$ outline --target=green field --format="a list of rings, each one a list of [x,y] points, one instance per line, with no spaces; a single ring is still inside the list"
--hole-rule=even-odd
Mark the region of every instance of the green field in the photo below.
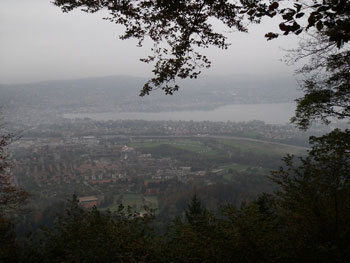
[[[142,148],[146,149],[153,148],[163,145],[169,145],[176,148],[180,149],[207,156],[216,156],[218,153],[214,150],[200,141],[196,140],[184,139],[186,140],[180,139],[182,140],[174,139],[170,139],[168,140],[161,140],[149,141],[134,143],[129,144],[129,146],[137,148]]]
[[[218,142],[224,145],[231,146],[240,150],[244,152],[253,152],[257,154],[270,155],[274,155],[283,156],[288,153],[291,154],[297,155],[301,155],[305,154],[306,150],[304,147],[292,146],[268,142],[253,141],[234,139],[218,139]]]
[[[153,148],[157,147],[166,143],[167,141],[153,140],[149,140],[144,142],[139,142],[129,143],[128,146],[136,148],[145,148],[145,149],[149,148]]]
[[[241,164],[240,164],[234,163],[236,164],[231,164],[219,167],[222,169],[224,169],[226,170],[226,174],[223,175],[223,178],[227,180],[231,180],[233,176],[233,174],[229,173],[229,171],[230,169],[234,171],[239,173],[244,172],[249,174],[249,173],[253,172],[256,174],[266,175],[270,174],[271,170],[267,168],[261,167],[257,167]]]
[[[181,141],[176,141],[169,143],[170,145],[175,147],[181,149],[208,156],[213,156],[217,155],[217,152],[211,148],[199,141],[191,140],[183,140]]]
[[[146,150],[148,149],[157,152],[156,148],[163,146],[172,146],[161,153],[165,156],[170,156],[173,158],[179,158],[179,160],[184,161],[181,157],[186,156],[187,160],[191,160],[194,167],[196,161],[198,162],[197,167],[210,167],[211,164],[218,164],[216,169],[225,169],[223,177],[227,180],[231,180],[232,176],[236,173],[255,174],[266,175],[270,174],[271,169],[277,169],[282,158],[287,154],[302,155],[306,153],[306,147],[292,146],[270,142],[266,142],[235,138],[217,138],[210,137],[206,138],[197,138],[189,139],[179,138],[155,139],[142,141],[130,144],[130,146]],[[187,152],[187,155],[172,155],[176,148]],[[142,201],[133,200],[130,196],[127,200],[131,200],[132,204],[137,204]],[[191,153],[196,154],[199,159],[191,158]]]
[[[253,152],[257,154],[283,156],[287,153],[297,155],[303,155],[306,151],[305,147],[292,146],[275,143],[271,142],[251,141],[244,139],[214,139],[217,143],[217,147],[220,148],[220,145],[227,146],[238,149],[244,152]],[[176,148],[207,156],[215,156],[219,154],[218,151],[207,145],[205,140],[191,139],[153,139],[140,142],[130,143],[129,146],[137,148],[141,148],[146,149],[155,148],[162,145],[169,145]]]
[[[268,169],[261,167],[257,167],[241,164],[235,164],[237,163],[233,164],[222,166],[220,168],[229,170],[230,169],[234,170],[235,171],[240,172],[247,171],[249,169],[254,169],[258,171],[260,173],[265,174],[270,172],[270,169]]]

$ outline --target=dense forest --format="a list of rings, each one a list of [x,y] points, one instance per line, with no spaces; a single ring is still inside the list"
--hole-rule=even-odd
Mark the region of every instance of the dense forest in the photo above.
[[[81,207],[76,195],[65,203],[54,204],[45,211],[42,224],[26,219],[27,211],[22,209],[28,194],[14,187],[8,172],[9,157],[6,150],[13,137],[1,129],[0,146],[0,262],[347,262],[350,256],[350,129],[335,129],[326,135],[309,137],[311,148],[304,157],[285,156],[283,165],[270,176],[275,186],[273,192],[259,195],[255,200],[240,200],[215,209],[200,187],[193,193],[184,191],[184,195],[179,197],[178,208],[183,210],[176,218],[168,218],[165,224],[159,220],[155,210],[147,209],[147,213],[137,213],[130,207],[121,206],[113,212],[95,208],[87,209]],[[148,34],[157,44],[165,37],[168,41],[174,58],[166,58],[159,53],[153,79],[146,83],[141,93],[146,95],[156,86],[164,84],[164,91],[171,94],[179,88],[167,84],[176,78],[197,77],[196,68],[186,62],[192,61],[192,45],[202,46],[213,45],[225,48],[226,44],[221,35],[216,33],[206,22],[208,18],[215,17],[230,27],[243,31],[242,19],[246,18],[252,22],[259,22],[261,17],[273,17],[281,15],[280,29],[284,35],[293,34],[299,35],[306,30],[314,36],[307,47],[301,46],[297,56],[302,57],[308,52],[315,57],[300,70],[306,76],[301,85],[304,90],[304,96],[298,100],[296,114],[292,121],[302,129],[307,129],[313,121],[320,120],[327,124],[335,118],[349,122],[350,112],[350,53],[348,43],[350,39],[350,2],[345,0],[305,1],[289,0],[290,7],[280,7],[277,1],[237,1],[237,6],[228,1],[131,1],[57,0],[53,2],[66,12],[82,7],[88,12],[95,12],[106,8],[111,14],[110,21],[126,25],[126,35],[122,38],[135,37],[141,40]],[[236,190],[228,187],[213,186],[205,191],[214,193],[218,199],[233,191],[244,191],[244,179]],[[194,53],[200,63],[208,63],[207,59],[200,54]],[[270,32],[265,35],[269,40],[280,35]],[[307,20],[305,26],[300,20],[307,16]],[[203,39],[193,38],[193,33]]]

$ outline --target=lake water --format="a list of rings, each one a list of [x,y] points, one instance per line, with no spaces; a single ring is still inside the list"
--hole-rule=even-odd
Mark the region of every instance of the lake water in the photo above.
[[[274,104],[253,104],[233,105],[229,105],[217,108],[218,109],[207,111],[184,111],[162,112],[115,112],[93,113],[80,113],[64,114],[63,117],[71,119],[80,118],[90,118],[94,120],[170,120],[177,121],[175,120],[190,121],[190,120],[197,121],[227,121],[238,122],[256,120],[260,120],[270,124],[286,124],[293,115],[295,110],[296,103],[276,103]]]

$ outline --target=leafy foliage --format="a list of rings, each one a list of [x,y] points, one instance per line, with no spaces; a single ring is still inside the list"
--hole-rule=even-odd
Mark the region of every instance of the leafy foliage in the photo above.
[[[307,1],[297,0],[293,1],[278,1],[281,2],[286,2],[291,4],[287,7],[278,9],[277,1],[271,4],[270,8],[276,8],[282,17],[282,21],[279,25],[280,30],[284,32],[283,35],[287,35],[291,33],[298,35],[304,31],[307,31],[313,29],[327,36],[327,42],[335,43],[338,48],[342,47],[344,44],[350,41],[350,21],[349,17],[350,13],[350,3],[346,0],[323,0],[325,1],[312,0]],[[275,33],[269,33],[265,36],[271,39],[279,36]]]
[[[319,262],[342,262],[349,256],[350,216],[350,208],[348,204],[350,200],[350,130],[345,131],[336,130],[319,138],[313,137],[310,140],[314,145],[306,158],[301,158],[297,163],[290,155],[285,159],[286,167],[281,169],[273,175],[274,181],[280,185],[281,189],[277,194],[276,199],[280,208],[280,217],[286,224],[289,237],[294,244],[295,253]]]
[[[306,1],[294,0],[269,1],[259,0],[255,1],[243,0],[230,1],[226,0],[174,1],[163,1],[141,0],[135,1],[101,0],[54,0],[54,4],[61,8],[63,12],[68,12],[78,8],[85,12],[92,13],[102,10],[108,10],[109,16],[105,19],[125,26],[125,31],[120,39],[136,38],[140,47],[145,38],[149,37],[154,43],[152,50],[154,54],[140,60],[147,63],[154,62],[154,77],[145,84],[140,95],[148,95],[153,89],[162,88],[166,94],[172,94],[180,88],[175,82],[176,78],[196,78],[201,73],[200,68],[208,68],[211,64],[207,57],[197,50],[200,48],[206,48],[213,46],[223,49],[227,49],[229,45],[225,35],[212,26],[211,21],[215,19],[223,23],[228,28],[247,33],[247,24],[252,23],[259,23],[262,17],[271,17],[280,16],[282,21],[279,26],[284,36],[292,33],[298,35],[304,31],[315,29],[327,36],[327,41],[334,44],[339,48],[350,40],[350,23],[349,19],[350,3],[345,0],[310,0]],[[270,32],[265,35],[268,40],[278,37],[281,34]]]
[[[330,55],[325,58],[325,61],[318,65],[317,64],[313,64],[308,67],[305,65],[301,72],[308,74],[302,85],[305,95],[301,98],[297,100],[296,116],[292,118],[292,122],[296,123],[300,127],[305,129],[305,128],[309,127],[313,120],[320,119],[326,124],[330,123],[330,118],[347,119],[350,117],[350,51],[348,50],[342,52]],[[319,71],[323,72],[320,75]],[[316,74],[311,73],[316,72]]]
[[[96,12],[105,8],[111,14],[106,19],[117,24],[121,24],[125,26],[125,32],[120,39],[137,38],[140,47],[147,36],[155,43],[152,49],[153,55],[140,60],[147,63],[155,62],[154,73],[155,77],[145,84],[141,92],[141,95],[149,94],[152,89],[162,87],[166,94],[171,94],[179,88],[176,84],[169,84],[177,78],[196,78],[201,73],[196,69],[210,66],[210,62],[206,57],[195,50],[195,47],[206,48],[210,46],[214,46],[227,50],[228,44],[224,35],[215,31],[210,23],[209,18],[216,18],[222,21],[225,25],[235,28],[240,31],[247,31],[242,22],[242,15],[238,13],[239,8],[228,1],[150,1],[146,0],[136,1],[86,1],[58,0],[53,3],[62,8],[63,12],[67,12],[79,7],[86,12]]]

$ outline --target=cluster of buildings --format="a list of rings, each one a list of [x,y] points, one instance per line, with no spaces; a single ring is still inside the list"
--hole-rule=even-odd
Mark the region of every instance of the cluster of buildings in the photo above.
[[[209,185],[215,177],[211,176],[216,172],[204,171],[192,171],[191,167],[183,165],[173,158],[166,157],[155,157],[149,153],[144,153],[138,150],[133,147],[104,140],[101,140],[94,136],[84,136],[76,140],[73,138],[74,143],[71,142],[66,144],[63,139],[49,138],[31,140],[25,137],[22,142],[17,142],[12,148],[14,164],[12,171],[16,178],[23,184],[30,182],[35,185],[38,189],[45,189],[49,186],[62,185],[77,185],[102,188],[113,186],[125,192],[140,192],[146,195],[153,195],[158,194],[172,187],[171,185],[178,183],[187,183],[194,180],[202,180],[207,177]]]
[[[267,125],[262,122],[241,123],[162,121],[115,121],[99,122],[86,119],[87,120],[70,121],[54,124],[39,125],[26,130],[22,138],[11,145],[11,158],[14,162],[12,171],[19,184],[30,185],[39,189],[43,189],[57,185],[77,185],[83,187],[104,188],[112,186],[126,192],[139,192],[149,195],[159,194],[179,183],[187,184],[197,180],[206,184],[212,184],[226,172],[220,169],[209,168],[204,165],[193,169],[191,162],[181,163],[175,158],[152,154],[133,146],[138,141],[153,140],[150,138],[178,138],[190,136],[199,137],[222,136],[248,136],[274,140],[278,138],[295,138],[295,133],[289,131],[289,126],[279,126]]]

